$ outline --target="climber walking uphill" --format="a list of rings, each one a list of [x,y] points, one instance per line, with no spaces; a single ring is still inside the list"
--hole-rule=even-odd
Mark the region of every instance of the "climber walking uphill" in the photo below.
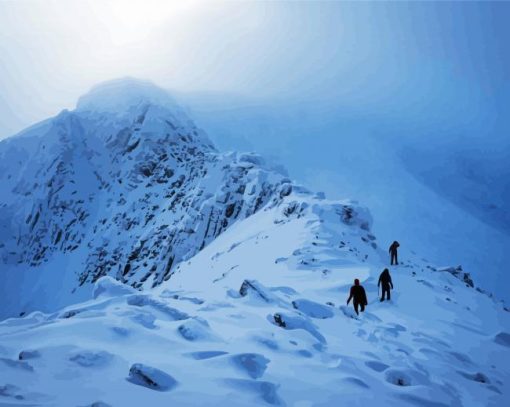
[[[364,312],[366,304],[368,306],[366,294],[364,288],[360,284],[359,279],[355,279],[353,285],[350,290],[350,295],[347,301],[347,306],[353,298],[353,303],[354,309],[357,315],[359,315],[358,307],[361,307],[361,312]]]
[[[382,303],[385,299],[385,295],[387,300],[391,300],[390,289],[393,289],[393,285],[392,281],[391,276],[388,269],[386,267],[380,275],[378,283],[378,287],[381,286],[382,288],[381,298],[380,300]]]
[[[391,256],[391,265],[395,264],[398,265],[398,255],[397,250],[400,245],[399,244],[397,241],[394,241],[389,248],[389,252]]]

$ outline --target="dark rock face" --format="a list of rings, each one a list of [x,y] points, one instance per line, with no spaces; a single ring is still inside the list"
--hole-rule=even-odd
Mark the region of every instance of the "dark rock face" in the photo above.
[[[283,315],[276,313],[278,314],[274,314],[273,318],[274,318],[275,323],[279,326],[283,328],[286,328],[286,324],[282,316]]]
[[[109,275],[138,289],[156,286],[169,279],[180,262],[193,256],[238,220],[249,216],[269,205],[277,205],[292,192],[292,186],[284,176],[266,168],[261,158],[253,154],[219,154],[201,131],[182,113],[163,106],[142,103],[119,117],[117,113],[100,113],[83,110],[63,112],[43,126],[30,131],[23,137],[0,142],[0,162],[14,156],[19,157],[19,164],[0,176],[0,182],[7,195],[0,198],[0,262],[37,267],[59,255],[73,256],[80,265],[77,275],[79,285],[93,283],[103,276]]]

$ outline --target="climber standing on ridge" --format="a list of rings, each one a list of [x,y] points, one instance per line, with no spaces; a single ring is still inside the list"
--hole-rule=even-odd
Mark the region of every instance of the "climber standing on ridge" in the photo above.
[[[398,255],[397,250],[400,245],[399,244],[397,241],[394,241],[389,248],[389,252],[391,256],[391,265],[395,264],[398,265]]]
[[[393,285],[392,281],[391,276],[388,269],[386,267],[380,275],[378,283],[378,287],[381,286],[382,288],[381,298],[380,301],[383,302],[386,295],[386,299],[391,300],[390,289],[393,289]]]
[[[359,279],[355,279],[353,285],[350,290],[350,295],[347,301],[347,305],[349,305],[350,300],[353,299],[353,303],[354,309],[357,315],[359,315],[358,307],[361,306],[361,312],[364,312],[366,304],[368,306],[366,294],[364,288],[360,284]]]

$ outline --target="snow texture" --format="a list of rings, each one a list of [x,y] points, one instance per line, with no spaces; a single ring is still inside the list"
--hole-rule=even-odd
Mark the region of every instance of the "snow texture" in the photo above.
[[[399,266],[389,266],[386,245],[371,232],[372,219],[367,209],[356,203],[331,201],[289,181],[285,176],[266,167],[262,158],[254,154],[218,153],[203,134],[166,97],[145,84],[118,84],[94,91],[80,101],[77,111],[65,112],[19,136],[0,142],[0,162],[9,161],[9,170],[0,174],[3,193],[0,199],[1,315],[8,318],[0,322],[0,405],[81,406],[254,405],[307,406],[371,405],[376,396],[379,405],[406,406],[503,406],[510,405],[510,314],[503,304],[481,290],[466,272],[456,267],[439,267],[415,255],[404,258]],[[354,279],[358,277],[367,292],[368,306],[358,317],[345,302]],[[377,284],[379,273],[388,266],[395,286],[391,301],[380,302]]]

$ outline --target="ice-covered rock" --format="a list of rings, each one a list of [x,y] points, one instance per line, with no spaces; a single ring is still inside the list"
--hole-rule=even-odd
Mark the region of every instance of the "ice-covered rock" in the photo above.
[[[134,289],[108,276],[105,276],[96,281],[93,293],[93,297],[96,298],[105,297],[103,298],[120,296],[132,294],[136,292]]]
[[[132,383],[154,390],[161,391],[169,391],[173,389],[177,386],[177,381],[169,374],[159,369],[138,363],[132,365],[129,371],[129,376],[128,380]]]
[[[18,358],[19,360],[23,360],[36,359],[41,357],[41,355],[39,351],[37,350],[24,350],[19,353]]]
[[[449,273],[463,282],[470,287],[474,287],[474,283],[469,273],[463,271],[462,266],[459,266],[455,267],[450,267],[438,268],[437,271],[440,272],[445,272]]]
[[[291,302],[294,308],[299,310],[305,314],[313,318],[317,318],[321,319],[330,318],[334,315],[332,308],[330,306],[324,305],[305,299],[298,299]]]

